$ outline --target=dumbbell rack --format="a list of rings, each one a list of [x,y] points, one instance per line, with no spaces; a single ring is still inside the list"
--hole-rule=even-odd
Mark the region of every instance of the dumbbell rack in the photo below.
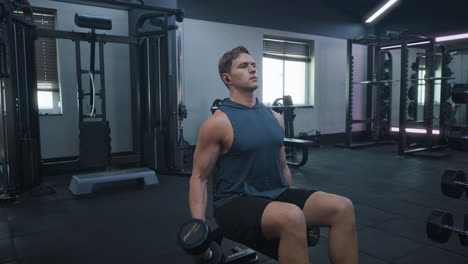
[[[429,239],[439,243],[445,243],[450,239],[452,231],[458,234],[460,243],[464,246],[468,246],[468,213],[464,213],[464,225],[462,229],[454,227],[453,215],[446,211],[438,209],[432,211],[428,218],[426,225],[426,232]],[[465,191],[468,199],[468,183],[466,183],[466,177],[464,171],[458,170],[446,170],[442,176],[441,181],[441,190],[444,195],[453,198],[460,198]]]

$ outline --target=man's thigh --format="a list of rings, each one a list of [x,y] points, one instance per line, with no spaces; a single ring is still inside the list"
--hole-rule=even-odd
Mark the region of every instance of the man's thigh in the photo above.
[[[296,188],[298,189],[288,189],[279,196],[275,201],[294,204],[294,205],[298,206],[302,211],[307,201],[311,196],[313,194],[318,191],[313,190],[305,189]]]
[[[217,223],[222,229],[224,236],[230,239],[244,244],[249,247],[256,248],[258,244],[263,238],[261,227],[262,216],[265,209],[271,200],[266,198],[256,197],[242,196],[235,198],[219,208],[215,209],[214,214]]]

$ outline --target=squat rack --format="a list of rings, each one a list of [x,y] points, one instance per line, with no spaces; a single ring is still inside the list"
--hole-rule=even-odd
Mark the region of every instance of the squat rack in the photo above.
[[[345,135],[344,144],[339,144],[336,146],[351,149],[360,148],[391,143],[390,140],[391,102],[391,88],[387,84],[392,82],[392,55],[388,52],[380,49],[381,43],[365,38],[361,38],[356,40],[347,40],[347,60],[346,65],[347,69],[346,82],[346,112]],[[352,50],[353,44],[360,44],[367,45],[367,81],[354,81],[354,59]],[[360,85],[365,87],[366,91],[366,106],[364,119],[353,119],[354,107],[354,101],[353,97],[354,93],[354,85]],[[365,140],[357,143],[353,143],[353,124],[365,124]]]
[[[347,70],[346,88],[346,128],[344,145],[338,145],[350,149],[391,143],[391,120],[392,90],[388,84],[400,81],[399,115],[398,154],[405,155],[423,151],[439,149],[446,146],[438,144],[443,141],[436,141],[432,138],[434,125],[434,81],[438,80],[442,81],[442,87],[446,87],[447,83],[450,78],[447,74],[447,69],[443,68],[441,77],[435,77],[435,59],[436,51],[435,38],[426,35],[406,32],[385,39],[373,38],[361,38],[357,40],[347,40]],[[425,83],[424,116],[424,122],[421,124],[417,122],[408,122],[408,81],[416,82],[422,79]],[[426,45],[426,76],[420,78],[416,75],[408,79],[408,47],[421,43]],[[353,64],[352,43],[364,44],[368,45],[368,54],[367,81],[353,82]],[[354,84],[367,85],[366,112],[366,120],[353,120],[353,98]],[[420,126],[428,132],[423,137],[423,146],[409,146],[408,141],[409,135],[407,129],[409,124],[414,124]],[[392,54],[388,51],[391,48],[401,48],[400,80],[392,80]],[[367,124],[365,132],[368,142],[353,144],[352,124],[361,123]],[[441,104],[439,116],[440,139],[446,138],[447,114],[449,108]],[[441,88],[441,102],[451,92]],[[447,54],[442,47],[442,61],[446,61]],[[372,87],[378,88],[375,94]]]

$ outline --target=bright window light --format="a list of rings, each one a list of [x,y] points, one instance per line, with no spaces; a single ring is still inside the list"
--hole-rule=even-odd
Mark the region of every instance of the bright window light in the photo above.
[[[369,23],[373,22],[378,16],[379,16],[394,4],[399,0],[390,0],[369,18],[364,22]]]
[[[38,91],[37,96],[38,94],[38,105],[40,109],[53,109],[53,94],[52,92],[44,91]]]

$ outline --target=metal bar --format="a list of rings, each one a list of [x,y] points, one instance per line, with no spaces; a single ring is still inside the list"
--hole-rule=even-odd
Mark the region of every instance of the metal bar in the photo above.
[[[383,84],[382,80],[383,74],[383,55],[380,50],[379,46],[374,46],[374,67],[375,79],[378,84],[375,86],[370,85],[373,89],[374,86],[376,89],[375,91],[372,89],[372,99],[371,103],[372,109],[372,118],[376,121],[368,124],[369,128],[373,131],[370,135],[372,140],[378,140],[380,136],[379,135],[379,129],[380,125],[379,121],[379,117],[382,106],[381,99]]]
[[[80,41],[76,40],[75,43],[76,66],[77,89],[78,91],[78,100],[79,120],[79,128],[81,128],[81,124],[83,123],[83,101],[82,103],[83,97],[82,83],[81,68],[81,58],[80,45]]]
[[[285,109],[291,108],[295,109],[302,108],[314,108],[314,106],[312,105],[305,105],[299,104],[297,105],[282,105],[274,106],[276,105],[269,106],[265,106],[268,108]]]
[[[433,149],[430,147],[422,147],[424,148],[409,149],[404,151],[403,153],[405,154],[409,154],[425,151]]]
[[[372,119],[362,120],[352,120],[352,124],[361,123],[369,124],[377,120],[375,119],[374,119],[370,118]]]
[[[171,15],[175,14],[181,10],[179,9],[165,8],[161,7],[151,6],[143,4],[135,4],[131,3],[112,0],[79,0],[81,1],[90,3],[90,5],[93,4],[99,3],[108,5],[113,6],[117,6],[126,7],[134,9],[140,9],[158,11],[165,12]],[[62,0],[58,0],[60,2],[65,2]]]
[[[88,70],[81,70],[81,72],[80,70],[81,74],[89,74],[90,72],[94,74],[92,75],[96,74],[100,74],[101,73],[100,70],[96,70],[92,71]]]
[[[427,135],[426,140],[430,141],[430,145],[432,145],[432,139],[431,137],[433,128],[434,114],[434,83],[432,77],[434,77],[435,71],[435,40],[431,38],[430,43],[431,45],[427,48],[426,57],[426,76],[430,76],[425,79],[429,79],[425,84],[425,92],[424,113],[425,129],[428,131],[426,135]]]
[[[89,41],[94,37],[89,33],[78,32],[74,32],[55,30],[40,29],[36,29],[36,37],[42,37],[60,39],[68,39],[76,41]],[[137,44],[137,38],[128,36],[122,36],[102,34],[95,34],[95,41],[98,42],[121,43],[122,44]]]
[[[104,43],[100,41],[99,46],[99,55],[100,71],[101,73],[100,78],[100,82],[101,106],[101,110],[103,122],[107,121],[106,108],[106,97],[105,82],[104,53]]]
[[[387,107],[386,112],[387,110],[387,116],[385,122],[387,130],[387,132],[385,138],[388,139],[390,132],[391,128],[392,114],[392,98],[393,88],[393,84],[389,84],[388,87],[388,94]],[[388,57],[389,62],[390,60],[389,73],[389,79],[393,78],[393,60],[392,53],[388,51],[383,51]]]
[[[353,84],[373,84],[388,83],[399,82],[402,80],[398,80],[392,80],[368,81],[370,80],[365,81],[353,82]],[[428,81],[437,80],[443,80],[456,79],[453,77],[432,77],[428,78],[410,79],[406,79],[409,81],[430,80]]]
[[[159,36],[163,36],[167,35],[167,31],[165,30],[156,30],[154,31],[150,31],[139,33],[136,34],[136,37],[142,37]]]
[[[407,103],[406,101],[407,97],[407,82],[408,60],[408,50],[406,36],[404,35],[402,40],[401,49],[401,67],[400,80],[401,78],[400,87],[400,99],[399,122],[399,138],[398,151],[398,155],[404,155],[405,153],[406,143],[407,139],[406,135]]]
[[[89,84],[90,90],[93,90],[93,93],[95,93],[95,87],[96,87],[93,80],[94,80],[94,75],[93,73],[95,69],[95,64],[96,42],[94,38],[91,38],[90,45],[90,64],[89,73],[92,77],[92,80],[90,77]],[[90,96],[89,99],[90,105],[95,106],[96,103],[93,96]],[[97,108],[93,107],[93,111],[91,115],[95,114]],[[92,31],[91,35],[95,36],[95,29],[92,29]]]
[[[88,96],[93,95],[92,93],[84,93],[81,95],[86,96]],[[94,93],[94,95],[95,95],[100,96],[102,95],[99,93]]]
[[[451,118],[446,119],[447,115],[446,116],[447,110],[450,110],[446,108],[447,102],[448,101],[444,100],[445,88],[448,84],[446,80],[443,80],[441,85],[440,86],[440,90],[439,97],[440,95],[439,116],[439,125],[441,138],[444,140],[447,138],[447,128],[449,124]],[[441,73],[442,78],[448,74],[447,69],[448,68],[443,66],[446,61],[446,57],[450,54],[444,50],[443,50],[441,58],[441,66],[442,70]]]
[[[146,77],[147,83],[147,123],[150,130],[154,129],[154,125],[153,118],[154,120],[152,109],[153,105],[152,102],[153,98],[152,97],[152,93],[151,72],[151,68],[150,53],[151,55],[150,48],[150,39],[151,38],[147,37],[145,38],[146,42],[146,73],[147,79]]]
[[[369,82],[366,87],[366,110],[365,115],[367,120],[369,120],[373,119],[373,85]],[[368,53],[367,60],[367,78],[370,79],[374,79],[373,75],[375,67],[375,47],[371,46],[368,46],[367,53]],[[372,124],[370,123],[366,123],[366,129],[367,139],[372,139]]]
[[[346,124],[345,147],[348,148],[352,145],[352,112],[353,102],[352,98],[353,92],[353,69],[352,46],[352,40],[347,40],[347,56],[346,65],[347,69],[346,76],[346,96],[345,94],[346,100]]]

